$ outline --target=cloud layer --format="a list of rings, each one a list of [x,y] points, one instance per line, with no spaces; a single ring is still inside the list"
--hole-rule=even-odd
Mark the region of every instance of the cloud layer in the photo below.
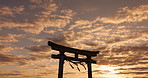
[[[93,69],[94,77],[104,77],[103,75],[112,77],[113,73],[114,74],[113,78],[121,78],[121,75],[129,74],[122,78],[130,77],[145,77],[147,74],[147,67],[148,60],[147,56],[148,52],[148,28],[147,24],[148,14],[148,6],[144,0],[139,3],[128,1],[116,1],[116,5],[108,0],[102,1],[94,0],[90,2],[89,0],[83,1],[85,0],[79,1],[80,0],[70,1],[64,0],[60,1],[56,0],[36,0],[12,1],[11,0],[7,1],[2,0],[0,3],[0,39],[0,77],[14,77],[25,78],[27,77],[32,78],[37,77],[46,78],[50,77],[55,78],[57,77],[57,70],[58,60],[51,59],[51,53],[58,53],[50,48],[47,44],[48,40],[55,42],[62,45],[79,49],[89,50],[96,51],[100,51],[100,54],[96,57],[92,58],[97,61],[97,66],[93,65],[94,71]],[[67,70],[64,74],[65,78],[69,78],[69,76],[74,75],[78,78],[82,78],[87,74],[86,71],[81,72],[80,76],[76,71],[72,72],[70,68],[68,68],[68,64],[65,64],[65,70]],[[109,70],[101,70],[104,66],[108,66]],[[109,67],[113,66],[118,67],[114,69]],[[101,5],[103,4],[107,4],[110,3],[110,5]],[[129,4],[122,4],[126,2]],[[68,4],[72,2],[74,4]]]

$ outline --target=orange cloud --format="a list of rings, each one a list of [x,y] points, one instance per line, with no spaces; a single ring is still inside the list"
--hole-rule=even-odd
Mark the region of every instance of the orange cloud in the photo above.
[[[29,38],[29,40],[36,42],[41,42],[45,40],[46,39],[41,39],[33,38]]]
[[[57,9],[58,8],[59,8],[54,2],[53,0],[30,0],[30,2],[35,3],[34,8],[36,8],[40,7],[46,10],[51,11],[56,11]]]
[[[0,42],[2,43],[9,42],[17,42],[20,41],[16,39],[19,38],[23,38],[25,35],[18,34],[20,35],[16,34],[7,34],[5,35],[0,35],[0,40],[1,38]]]
[[[15,6],[11,8],[12,7],[4,6],[1,11],[0,9],[1,15],[1,17],[0,17],[2,20],[0,22],[0,29],[3,28],[13,28],[18,27],[18,30],[20,30],[24,31],[28,33],[38,34],[45,30],[46,28],[51,27],[56,27],[61,29],[65,27],[66,25],[70,23],[70,21],[73,17],[75,14],[76,13],[72,10],[68,9],[56,10],[59,8],[57,4],[52,0],[40,0],[36,1],[32,0],[29,2],[33,2],[34,4],[26,6],[24,5],[20,5],[20,7],[15,7]],[[30,10],[29,13],[25,11],[24,10],[24,9],[29,10]],[[34,13],[34,9],[38,11]],[[18,14],[22,16],[18,16],[15,14]],[[14,16],[12,17],[10,19],[10,16]],[[27,7],[29,7],[31,8],[25,8]],[[30,7],[34,7],[35,8],[32,8]],[[21,19],[18,18],[22,17],[21,18]],[[38,10],[41,9],[43,10]],[[34,14],[32,15],[33,12]],[[31,17],[33,18],[30,18]]]
[[[128,7],[121,8],[121,10],[117,12],[119,13],[112,17],[104,17],[98,18],[99,20],[100,21],[104,23],[121,24],[119,23],[130,22],[128,23],[133,22],[140,22],[144,20],[147,20],[148,18],[148,8],[147,10],[148,6],[148,5],[140,5],[140,6],[129,9]]]
[[[1,45],[0,46],[0,53],[11,52],[9,51],[15,50],[11,47],[8,47]]]
[[[42,32],[50,34],[55,34],[56,30],[46,30]]]
[[[0,16],[8,15],[11,16],[15,17],[14,13],[15,14],[19,14],[24,11],[25,7],[24,9],[24,6],[18,6],[20,7],[14,6],[14,7],[2,6],[4,7],[0,7]]]

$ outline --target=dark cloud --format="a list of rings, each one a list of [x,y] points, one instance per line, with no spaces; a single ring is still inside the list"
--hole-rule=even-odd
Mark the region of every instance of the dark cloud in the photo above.
[[[15,74],[9,73],[7,74],[0,74],[0,76],[12,76],[21,75],[23,74]]]
[[[148,70],[148,67],[138,67],[136,68],[129,68],[132,70],[142,70],[140,71]]]
[[[91,72],[98,74],[102,74],[104,73],[99,70],[94,70]]]
[[[11,63],[13,63],[17,60],[14,60],[17,58],[13,55],[0,54],[0,65]]]
[[[52,49],[48,46],[44,45],[39,45],[37,46],[25,47],[24,49],[30,50],[32,52],[38,52],[36,53],[40,52],[38,53],[43,52],[50,52],[51,50]]]
[[[138,67],[134,68],[120,68],[115,70],[119,71],[117,70],[121,70],[124,71],[120,73],[122,73],[127,70],[134,71],[143,72],[148,70],[148,67]]]
[[[67,46],[68,45],[69,46],[68,42],[67,44],[67,38],[63,35],[65,34],[59,34],[57,35],[56,35],[50,38],[47,38],[47,40],[50,40],[54,42],[62,45],[66,45]]]
[[[17,62],[19,65],[20,66],[26,65],[30,65],[35,62],[38,61],[40,61],[44,59],[50,59],[50,56],[48,55],[44,56],[38,55],[31,55],[28,57],[17,58]]]
[[[10,64],[14,63],[18,63],[18,66],[29,65],[37,61],[40,61],[44,59],[50,59],[50,55],[28,55],[30,56],[24,55],[26,56],[18,55],[12,55],[8,54],[10,55],[6,54],[0,54],[0,65],[4,65],[8,64],[12,63]]]
[[[74,72],[68,72],[66,73],[63,74],[66,75],[77,74]]]
[[[97,46],[97,44],[95,43],[90,43],[86,42],[83,44],[90,46]]]
[[[148,51],[148,46],[144,45],[140,45],[142,46],[121,46],[117,48],[113,48],[109,51],[115,52],[119,52],[119,53],[128,51],[132,51],[139,52],[137,51],[143,52]]]
[[[0,77],[2,78],[15,77],[21,77],[22,75],[22,73],[18,73],[17,71],[17,74],[14,70],[14,72],[10,71],[12,72],[5,71],[4,72],[0,72]]]
[[[116,73],[119,74],[137,74],[135,75],[139,74],[141,75],[142,74],[147,74],[148,72],[129,72],[125,73]]]
[[[11,47],[8,47],[1,45],[0,46],[0,53],[11,52],[9,51],[15,50]]]
[[[128,65],[143,64],[143,65],[147,63],[147,61],[146,63],[147,59],[146,56],[148,52],[147,53],[148,49],[147,45],[142,45],[140,46],[122,46],[119,48],[112,48],[111,50],[107,50],[103,52],[100,53],[102,54],[100,54],[95,58],[93,59],[97,60],[97,64],[102,65],[117,65],[121,66]]]

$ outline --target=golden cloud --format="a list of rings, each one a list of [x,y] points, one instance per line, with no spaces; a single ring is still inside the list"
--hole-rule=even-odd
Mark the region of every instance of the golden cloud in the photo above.
[[[20,41],[16,39],[18,38],[22,38],[26,35],[18,34],[20,35],[16,34],[8,34],[4,35],[0,35],[0,40],[1,38],[0,42],[2,43],[9,42],[17,42]]]
[[[99,22],[100,21],[104,23],[109,23],[118,24],[126,22],[130,22],[128,23],[133,22],[142,22],[140,21],[147,20],[148,18],[148,8],[147,10],[148,6],[148,5],[141,5],[137,7],[132,7],[134,8],[130,9],[127,7],[125,7],[121,8],[121,10],[117,12],[119,13],[112,17],[105,17],[99,18]]]
[[[18,6],[20,7],[14,6],[14,7],[2,6],[4,7],[0,7],[0,16],[5,16],[3,15],[7,16],[6,15],[15,17],[14,13],[15,14],[21,14],[21,12],[23,12],[25,8],[23,7],[25,6]]]
[[[36,42],[41,42],[45,40],[46,39],[41,39],[33,38],[29,38],[29,40]]]
[[[9,51],[15,50],[11,47],[5,47],[7,46],[0,45],[0,53],[2,53],[2,54],[6,52],[11,52]]]
[[[59,10],[57,12],[58,6],[53,0],[42,0],[36,1],[32,0],[29,2],[33,2],[34,4],[26,6],[24,5],[20,5],[20,7],[15,7],[17,6],[12,7],[12,8],[8,6],[3,6],[0,11],[1,13],[1,17],[0,17],[2,20],[0,22],[0,29],[3,28],[14,28],[18,27],[18,30],[22,30],[28,33],[38,34],[45,30],[46,28],[51,27],[57,27],[61,29],[65,27],[66,25],[70,23],[70,21],[73,17],[75,14],[75,12],[69,9],[65,9]],[[26,10],[30,10],[29,13],[27,12],[26,11]],[[34,10],[38,10],[37,12],[34,13],[35,12],[34,11]],[[32,8],[30,7],[34,6],[34,8]],[[15,15],[18,14],[22,16]],[[12,17],[10,19],[10,16],[14,16]],[[32,12],[33,13],[35,14],[32,15]],[[22,17],[21,18],[21,19],[18,18]],[[25,11],[23,10],[26,9]],[[43,9],[41,10],[38,9]],[[29,6],[30,8],[28,8]],[[59,14],[60,13],[62,14]],[[30,18],[31,17],[33,18]]]

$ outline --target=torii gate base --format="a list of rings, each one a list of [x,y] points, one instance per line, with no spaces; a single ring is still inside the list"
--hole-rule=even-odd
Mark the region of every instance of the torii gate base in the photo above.
[[[76,49],[64,46],[54,43],[50,41],[48,41],[48,45],[51,46],[52,49],[55,50],[59,51],[60,54],[56,55],[54,55],[53,53],[52,58],[59,59],[59,65],[58,78],[63,78],[63,70],[64,60],[71,61],[69,62],[73,61],[77,61],[81,63],[81,62],[85,62],[87,64],[88,70],[88,78],[92,78],[92,74],[91,63],[96,63],[96,61],[92,60],[91,57],[94,56],[98,56],[96,55],[100,52],[98,51],[89,51]],[[75,55],[75,57],[69,57],[64,54],[65,52],[74,53]],[[86,59],[78,58],[78,54],[87,56],[87,58]]]

